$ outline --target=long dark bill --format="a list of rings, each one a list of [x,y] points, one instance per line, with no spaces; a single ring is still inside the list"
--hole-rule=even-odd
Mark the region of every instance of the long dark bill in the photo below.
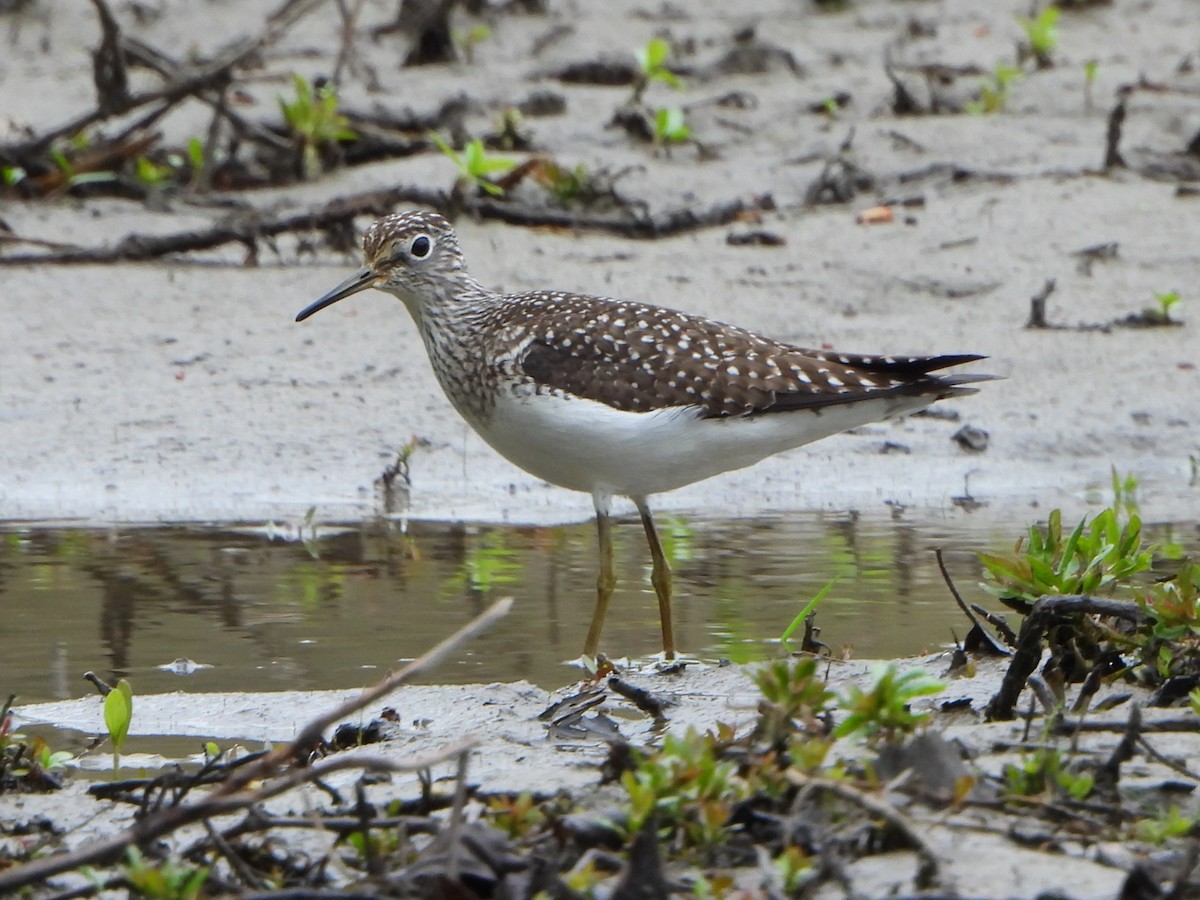
[[[363,268],[346,279],[333,289],[305,308],[296,316],[295,321],[300,322],[328,306],[342,299],[372,287],[379,277],[371,268]]]

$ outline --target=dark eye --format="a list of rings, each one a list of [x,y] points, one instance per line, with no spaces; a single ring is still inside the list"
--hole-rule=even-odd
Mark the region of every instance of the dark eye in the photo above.
[[[410,247],[410,254],[415,258],[421,259],[429,255],[432,246],[430,238],[424,235],[419,235],[412,240]]]

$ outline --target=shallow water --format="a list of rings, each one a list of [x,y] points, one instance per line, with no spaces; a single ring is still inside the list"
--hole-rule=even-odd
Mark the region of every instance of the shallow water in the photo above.
[[[592,608],[596,563],[591,524],[549,527],[471,526],[378,521],[349,527],[317,526],[316,540],[298,541],[296,531],[233,526],[84,529],[0,526],[0,692],[28,703],[79,696],[92,690],[81,678],[89,669],[106,680],[128,675],[138,692],[345,688],[371,682],[458,628],[500,595],[517,598],[512,615],[428,679],[446,684],[526,679],[551,689],[579,677],[564,661],[578,657]],[[937,570],[931,547],[943,547],[953,576],[967,600],[983,600],[974,550],[1010,546],[1019,531],[966,516],[933,524],[861,519],[850,514],[805,514],[787,518],[715,521],[660,517],[664,543],[675,568],[677,642],[690,655],[746,661],[776,655],[780,634],[799,609],[833,577],[838,579],[817,614],[823,642],[861,658],[911,655],[949,643],[967,630]],[[609,655],[647,656],[660,649],[656,603],[648,579],[649,560],[640,527],[632,520],[617,527],[617,587],[601,647]],[[181,658],[206,666],[186,676],[155,668]]]

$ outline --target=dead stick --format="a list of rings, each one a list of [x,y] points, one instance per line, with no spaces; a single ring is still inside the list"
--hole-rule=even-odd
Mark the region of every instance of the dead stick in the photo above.
[[[915,825],[892,805],[873,797],[845,782],[807,776],[794,769],[788,769],[787,778],[803,790],[808,789],[825,791],[862,808],[870,814],[883,819],[903,834],[915,851],[920,862],[914,879],[918,888],[924,889],[937,883],[939,876],[939,863],[931,847],[917,831]]]
[[[312,719],[290,743],[238,770],[236,775],[202,800],[190,805],[171,807],[152,813],[122,832],[69,853],[40,859],[0,872],[0,895],[85,865],[99,865],[117,858],[125,847],[154,840],[183,826],[216,815],[236,811],[338,770],[349,768],[389,772],[426,768],[445,759],[467,751],[474,741],[461,742],[438,755],[436,759],[412,760],[402,764],[378,758],[346,755],[324,760],[303,769],[294,769],[259,789],[248,793],[243,790],[248,783],[275,775],[302,748],[312,746],[329,726],[370,704],[438,664],[461,645],[487,630],[511,610],[512,598],[505,598],[498,601],[461,629],[414,661],[358,696]]]

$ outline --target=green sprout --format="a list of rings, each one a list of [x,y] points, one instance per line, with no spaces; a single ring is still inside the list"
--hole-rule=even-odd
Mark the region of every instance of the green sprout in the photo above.
[[[669,734],[664,737],[661,749],[642,758],[634,769],[623,774],[621,779],[629,800],[626,830],[629,835],[637,834],[652,818],[662,827],[680,827],[684,838],[695,847],[713,847],[719,845],[728,838],[727,824],[734,804],[748,795],[746,783],[737,775],[738,763],[720,759],[719,747],[713,736],[690,730],[683,736]]]
[[[1020,68],[999,63],[990,77],[980,82],[980,94],[979,98],[966,104],[966,110],[973,114],[982,115],[993,114],[1005,108],[1008,103],[1011,85],[1021,78],[1022,74]]]
[[[916,699],[941,692],[946,687],[943,682],[919,669],[900,673],[893,663],[874,668],[872,685],[866,690],[852,684],[841,705],[848,714],[835,730],[835,736],[842,737],[856,733],[862,733],[869,743],[888,742],[914,731],[928,719],[928,713],[913,713],[909,707]]]
[[[174,173],[172,165],[157,163],[145,156],[138,156],[134,161],[134,175],[139,182],[150,187],[156,187],[170,181]]]
[[[789,642],[790,637],[804,624],[806,619],[816,608],[826,596],[839,579],[835,576],[826,583],[821,589],[800,611],[791,621],[780,636],[780,642],[785,650],[789,652],[794,651]]]
[[[479,24],[467,29],[454,29],[452,36],[452,41],[455,46],[462,54],[467,63],[474,63],[474,49],[491,37],[491,30],[487,25]]]
[[[1152,818],[1141,819],[1134,823],[1134,833],[1138,839],[1159,846],[1172,838],[1188,836],[1193,833],[1198,823],[1197,818],[1183,815],[1175,805],[1161,811]]]
[[[164,861],[156,865],[147,861],[137,846],[130,846],[126,852],[126,861],[123,867],[125,878],[136,895],[155,900],[195,900],[200,896],[203,885],[209,874],[207,868],[169,860]]]
[[[1136,601],[1145,613],[1149,632],[1141,651],[1143,662],[1153,666],[1159,677],[1164,680],[1174,677],[1192,677],[1200,668],[1200,564],[1189,561],[1183,564],[1173,578],[1155,583],[1137,594]],[[1194,711],[1200,714],[1200,688],[1189,695],[1189,701]]]
[[[1063,794],[1078,801],[1086,799],[1094,789],[1095,779],[1091,773],[1073,773],[1066,768],[1061,752],[1054,748],[1042,747],[1027,755],[1018,763],[1005,765],[1003,771],[1004,779],[1010,793],[1019,796],[1037,796],[1045,794]]]
[[[659,108],[655,113],[654,126],[655,133],[654,138],[655,143],[661,145],[684,142],[690,139],[691,135],[690,127],[686,124],[684,110],[677,106]]]
[[[1098,61],[1095,59],[1090,59],[1084,62],[1084,73],[1085,83],[1084,87],[1085,107],[1090,110],[1093,104],[1093,92],[1098,70]]]
[[[330,85],[313,86],[299,73],[293,77],[295,96],[289,100],[281,96],[277,98],[283,116],[289,131],[297,143],[300,156],[302,176],[306,179],[315,178],[322,171],[321,152],[336,143],[355,139],[357,135],[349,126],[348,119],[338,111],[337,91]]]
[[[14,186],[26,178],[27,172],[23,167],[15,166],[0,166],[0,178],[6,186],[10,187]]]
[[[117,176],[115,172],[107,171],[77,172],[73,162],[62,149],[56,147],[50,149],[50,155],[64,177],[65,186],[69,188],[88,184],[105,183],[115,181]],[[80,152],[86,150],[89,142],[85,134],[80,132],[71,139],[70,144],[75,151]]]
[[[114,777],[120,766],[120,753],[127,737],[132,717],[132,689],[130,683],[123,677],[112,690],[104,697],[104,719],[113,748],[113,761]]]
[[[1025,32],[1028,52],[1031,52],[1038,68],[1045,69],[1053,67],[1052,55],[1057,46],[1058,36],[1058,21],[1061,11],[1055,6],[1051,5],[1044,8],[1035,18],[1017,17],[1017,21]]]
[[[640,103],[642,96],[652,82],[658,81],[677,89],[683,88],[682,80],[666,66],[671,52],[670,44],[666,41],[658,38],[649,41],[644,48],[637,50],[635,54],[638,68],[633,87],[631,103]]]
[[[582,163],[573,168],[568,168],[548,159],[542,159],[533,171],[532,175],[535,181],[549,192],[561,205],[568,206],[577,202],[585,202],[596,194],[589,171]]]
[[[1168,292],[1154,292],[1154,296],[1159,305],[1158,309],[1150,309],[1146,311],[1148,316],[1157,320],[1163,323],[1170,323],[1176,321],[1171,318],[1171,309],[1180,301],[1180,294],[1176,291]]]
[[[815,870],[812,860],[800,846],[789,845],[772,862],[772,868],[783,889],[782,895],[788,897],[800,896],[801,890],[814,874]]]
[[[460,173],[455,185],[456,190],[465,185],[471,185],[493,196],[502,196],[505,192],[504,188],[490,180],[488,176],[496,172],[503,172],[512,169],[515,164],[511,160],[488,156],[481,139],[477,138],[467,143],[461,154],[456,151],[437,133],[431,132],[429,136],[441,152],[454,163]]]

